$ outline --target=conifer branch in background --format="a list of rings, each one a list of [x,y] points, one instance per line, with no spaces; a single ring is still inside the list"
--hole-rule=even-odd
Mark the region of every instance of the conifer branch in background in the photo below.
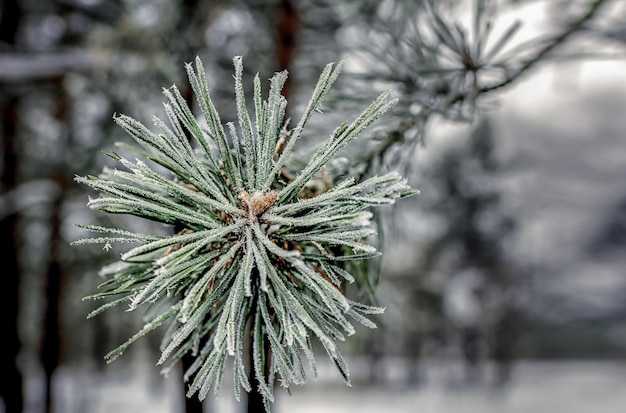
[[[301,117],[293,129],[285,130],[284,119],[287,103],[281,92],[288,73],[278,73],[271,79],[268,98],[263,100],[259,78],[254,78],[253,115],[249,114],[242,81],[242,57],[235,57],[235,98],[238,124],[223,124],[212,101],[201,60],[187,66],[187,73],[204,119],[198,121],[175,86],[165,90],[168,124],[154,117],[159,132],[152,132],[141,123],[123,114],[114,118],[136,141],[135,152],[145,159],[132,161],[114,152],[107,154],[119,163],[121,169],[105,169],[101,175],[75,178],[100,194],[88,202],[89,207],[111,214],[129,214],[184,229],[171,236],[146,235],[119,228],[81,226],[101,236],[79,240],[73,244],[102,243],[107,250],[113,242],[137,244],[99,272],[106,280],[92,299],[113,298],[91,313],[91,317],[123,303],[131,310],[142,309],[151,317],[142,329],[105,357],[111,362],[138,338],[167,323],[159,362],[166,373],[188,353],[196,358],[184,377],[190,381],[188,395],[204,399],[213,386],[217,391],[223,373],[232,361],[235,397],[239,400],[241,390],[253,390],[245,369],[252,369],[267,410],[274,399],[274,383],[277,378],[282,386],[300,384],[317,371],[311,340],[317,338],[348,383],[349,371],[336,345],[355,332],[354,321],[372,328],[376,326],[366,315],[382,313],[384,309],[350,300],[345,293],[345,284],[360,280],[348,271],[347,263],[380,255],[367,241],[374,232],[371,209],[416,194],[399,174],[393,172],[358,182],[352,177],[313,195],[305,191],[307,184],[325,172],[325,166],[346,146],[397,102],[384,92],[353,121],[340,124],[297,175],[281,172],[290,164],[294,148],[340,72],[342,65],[327,64]],[[248,334],[252,336],[251,357],[245,357],[244,348]]]
[[[376,170],[376,165],[390,162],[376,162],[384,159],[390,151],[406,145],[411,147],[425,139],[425,128],[433,114],[456,120],[469,120],[474,118],[478,100],[515,83],[538,65],[549,61],[555,51],[587,26],[596,17],[609,0],[590,0],[585,11],[565,25],[562,30],[550,36],[540,36],[512,48],[511,42],[522,26],[522,22],[517,20],[506,27],[498,37],[494,37],[493,30],[497,16],[497,0],[475,0],[470,23],[450,18],[441,10],[447,10],[445,5],[426,1],[423,13],[427,18],[422,21],[412,14],[407,14],[403,6],[398,8],[398,13],[379,22],[380,26],[367,40],[363,54],[371,59],[374,69],[365,75],[365,81],[381,80],[397,91],[401,102],[397,111],[399,120],[374,147],[363,153],[357,165],[361,168],[361,176],[367,176]],[[412,152],[403,148],[402,153]]]

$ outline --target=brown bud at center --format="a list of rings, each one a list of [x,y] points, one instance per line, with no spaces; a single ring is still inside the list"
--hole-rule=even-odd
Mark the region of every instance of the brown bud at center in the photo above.
[[[244,207],[248,213],[248,216],[251,221],[257,220],[255,218],[263,213],[273,205],[276,200],[278,195],[276,191],[271,191],[267,192],[257,191],[250,195],[245,189],[241,189],[239,193],[239,198],[243,204]]]

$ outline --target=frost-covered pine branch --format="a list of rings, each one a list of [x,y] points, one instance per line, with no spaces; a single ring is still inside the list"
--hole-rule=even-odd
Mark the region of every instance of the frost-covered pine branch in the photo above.
[[[429,134],[427,128],[431,120],[440,116],[450,120],[467,122],[473,120],[484,104],[493,105],[493,97],[509,86],[516,83],[536,67],[566,55],[559,49],[569,43],[595,19],[610,0],[592,0],[581,2],[583,12],[563,14],[566,20],[558,29],[535,35],[521,34],[527,22],[520,18],[504,25],[503,12],[506,8],[502,1],[494,0],[474,0],[468,3],[471,13],[456,13],[449,3],[441,1],[412,2],[411,8],[402,0],[384,0],[377,4],[377,18],[372,22],[361,22],[354,28],[358,35],[353,36],[355,44],[349,43],[349,47],[359,50],[360,65],[367,67],[367,71],[354,73],[353,78],[359,80],[356,90],[368,90],[358,86],[362,84],[378,84],[395,91],[400,101],[389,116],[393,119],[387,125],[396,125],[380,135],[381,139],[367,151],[361,151],[357,164],[363,171],[361,176],[368,176],[378,170],[381,165],[396,164],[396,169],[406,174],[413,163],[407,153],[413,153],[417,145],[425,142]],[[343,98],[349,100],[354,92]]]
[[[133,215],[174,226],[178,232],[166,237],[131,232],[124,229],[85,225],[81,227],[101,235],[80,240],[73,244],[102,243],[108,249],[112,243],[130,242],[137,245],[121,255],[121,259],[100,270],[105,279],[100,291],[89,298],[113,298],[90,315],[94,315],[123,303],[133,310],[142,308],[152,316],[141,330],[105,357],[114,361],[135,340],[164,324],[170,324],[163,341],[160,363],[166,373],[188,352],[196,358],[184,376],[191,382],[187,394],[205,398],[212,385],[217,389],[228,362],[232,362],[237,400],[241,390],[253,390],[245,369],[252,369],[268,411],[276,377],[284,387],[305,382],[308,374],[317,375],[311,339],[318,339],[347,382],[350,373],[335,343],[354,333],[354,321],[369,327],[376,327],[366,316],[384,311],[380,308],[347,299],[344,285],[355,281],[347,264],[379,255],[367,241],[374,232],[371,209],[417,193],[395,172],[358,182],[352,177],[312,194],[305,190],[340,150],[396,103],[384,92],[352,122],[341,123],[297,174],[284,172],[292,158],[294,147],[340,72],[342,65],[327,65],[299,122],[289,131],[283,123],[287,102],[280,92],[288,73],[278,73],[271,79],[268,97],[263,100],[259,76],[254,77],[253,115],[248,113],[242,80],[242,57],[234,58],[236,107],[239,125],[223,124],[212,101],[201,61],[186,65],[188,76],[205,121],[198,121],[176,87],[165,90],[168,124],[154,117],[158,132],[152,132],[141,123],[123,114],[114,118],[137,142],[136,152],[145,159],[132,161],[114,152],[108,154],[120,164],[120,169],[106,169],[101,175],[75,178],[101,194],[88,202],[89,207],[108,213]],[[245,366],[244,344],[251,338],[252,366]]]

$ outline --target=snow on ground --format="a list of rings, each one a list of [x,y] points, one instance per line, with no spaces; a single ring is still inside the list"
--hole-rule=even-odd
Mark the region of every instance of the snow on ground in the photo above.
[[[456,385],[450,379],[455,367],[451,365],[433,364],[428,366],[425,373],[429,378],[420,385],[409,385],[403,380],[399,364],[387,366],[389,381],[382,385],[367,385],[356,377],[353,387],[348,387],[341,382],[331,366],[321,366],[319,380],[292,389],[292,396],[279,390],[274,413],[346,413],[350,412],[369,413],[389,412],[396,413],[530,413],[619,413],[626,410],[626,361],[579,361],[575,362],[522,362],[516,367],[511,385],[498,391],[488,384]],[[56,413],[182,413],[181,388],[176,374],[163,379],[151,365],[137,367],[133,370],[107,367],[102,375],[66,368],[58,372],[56,385]],[[227,377],[220,396],[216,399],[211,396],[207,406],[207,413],[244,413],[244,406],[234,401]],[[350,361],[355,374],[367,367],[357,361]],[[32,403],[28,413],[39,413],[36,403]]]
[[[384,412],[457,413],[554,413],[558,412],[577,413],[621,413],[626,405],[626,396],[623,391],[626,380],[626,365],[607,363],[528,363],[521,366],[516,379],[512,386],[500,392],[486,386],[450,387],[437,382],[417,390],[402,386],[343,389],[339,386],[325,387],[320,391],[303,391],[290,398],[284,397],[280,399],[278,412],[312,413],[316,412],[335,413],[357,412],[362,413]]]

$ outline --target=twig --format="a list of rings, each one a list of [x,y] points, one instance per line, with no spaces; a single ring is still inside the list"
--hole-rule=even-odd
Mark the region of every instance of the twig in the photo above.
[[[570,25],[566,30],[556,36],[548,43],[532,58],[524,63],[515,73],[498,83],[480,88],[474,92],[474,99],[480,95],[492,92],[507,86],[514,82],[520,77],[539,63],[551,52],[566,41],[572,35],[577,32],[589,21],[594,18],[600,8],[608,0],[595,0],[584,14]],[[426,108],[417,115],[406,118],[400,123],[396,129],[388,133],[387,137],[375,148],[368,152],[365,156],[364,161],[367,166],[364,173],[368,172],[374,160],[384,156],[388,150],[398,143],[404,141],[406,132],[420,123],[428,119],[433,112],[441,112],[462,101],[468,97],[466,93],[460,93],[445,100],[439,107],[433,108]]]
[[[590,7],[588,11],[570,25],[568,29],[564,31],[554,38],[531,59],[524,63],[515,73],[499,83],[481,88],[479,94],[487,93],[504,87],[510,84],[542,60],[548,54],[563,43],[573,34],[579,31],[585,24],[587,22],[592,19],[600,8],[608,0],[596,0]],[[460,95],[457,100],[462,100],[464,96]]]

